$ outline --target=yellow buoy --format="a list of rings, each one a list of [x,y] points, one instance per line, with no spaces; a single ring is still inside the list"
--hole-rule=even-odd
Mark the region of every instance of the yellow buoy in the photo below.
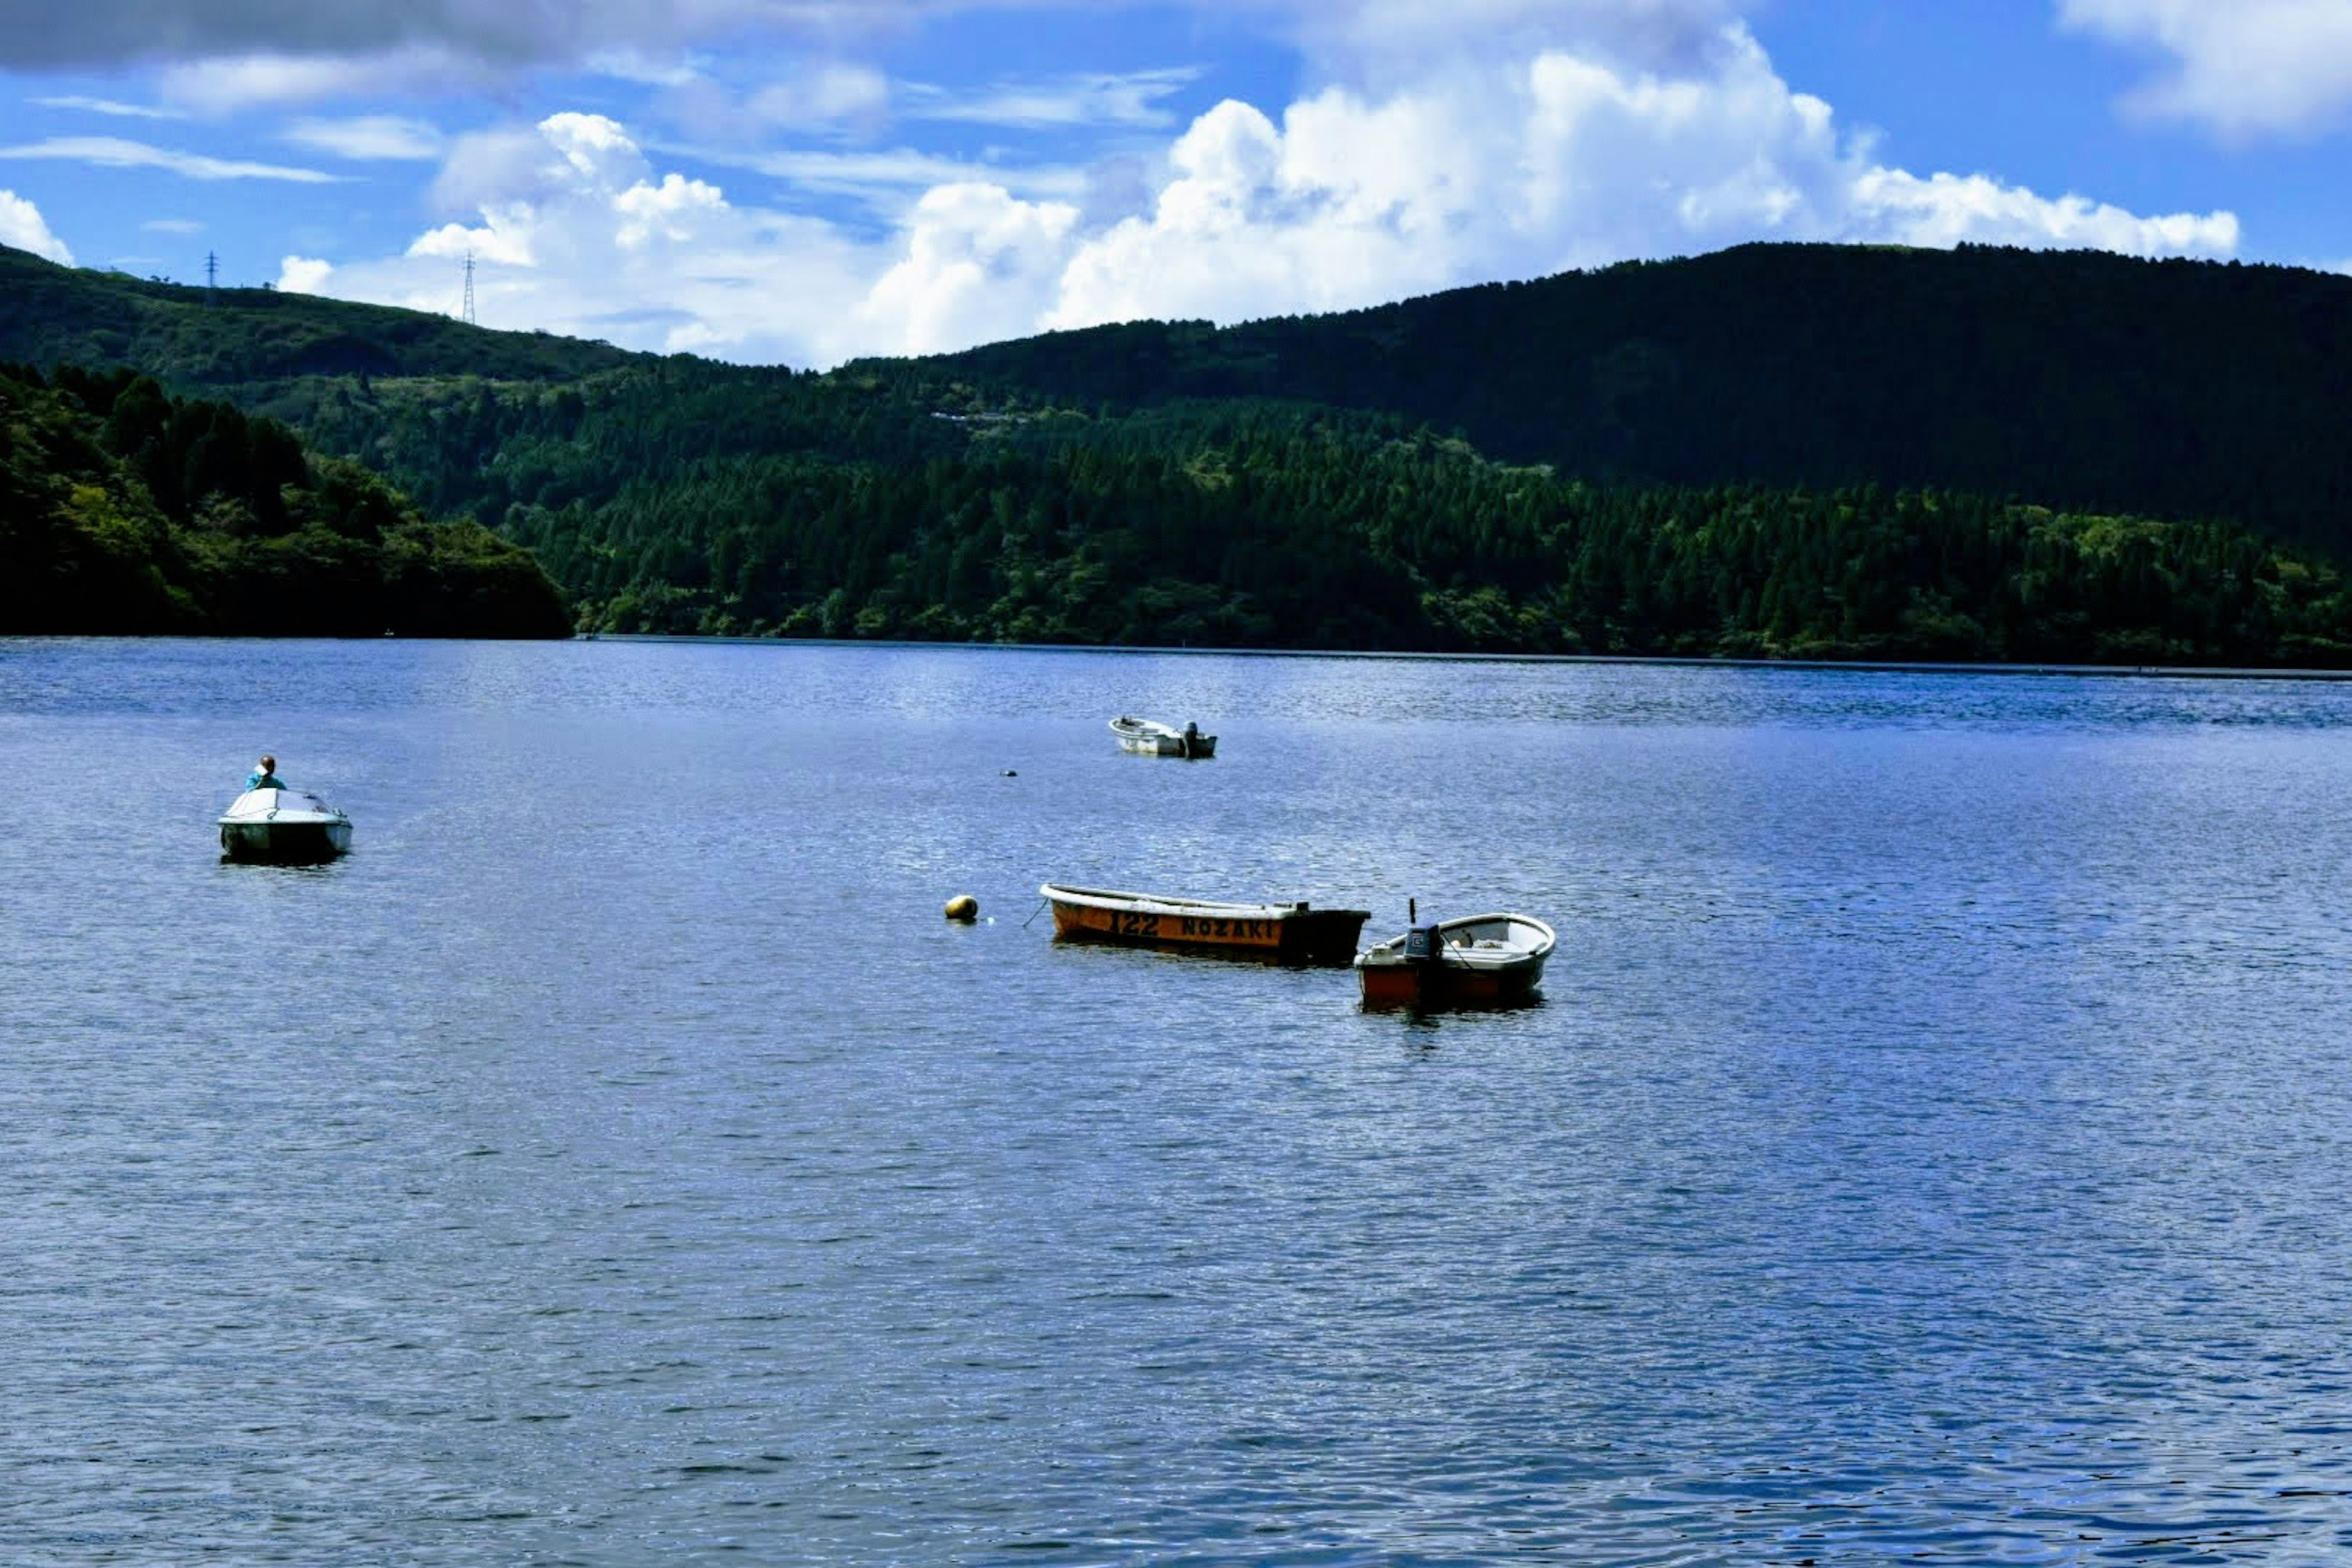
[[[945,917],[950,920],[967,922],[976,920],[979,912],[978,900],[970,895],[959,895],[950,900],[944,907]]]

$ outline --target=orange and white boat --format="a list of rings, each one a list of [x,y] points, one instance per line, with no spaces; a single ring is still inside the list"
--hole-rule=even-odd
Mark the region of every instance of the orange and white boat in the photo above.
[[[1507,1005],[1531,999],[1539,985],[1545,963],[1556,945],[1556,932],[1545,922],[1521,914],[1492,913],[1411,927],[1405,933],[1364,951],[1354,958],[1365,1005],[1420,1007]]]
[[[1288,963],[1343,964],[1350,961],[1368,910],[1315,909],[1309,903],[1271,904],[1199,900],[1123,891],[1086,889],[1046,883],[1039,890],[1053,907],[1057,938],[1181,949],[1225,956],[1265,959]]]

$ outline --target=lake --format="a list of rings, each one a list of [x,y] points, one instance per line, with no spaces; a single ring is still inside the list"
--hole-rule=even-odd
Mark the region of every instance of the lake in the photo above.
[[[0,640],[0,752],[16,793],[0,844],[0,1561],[46,1563],[2323,1563],[2352,1553],[2352,687],[2327,683],[785,645],[137,642]],[[1351,974],[1055,943],[1034,889],[1045,880],[1372,909],[1368,941],[1423,918],[1518,909],[1559,931],[1541,1006],[1422,1018],[1360,1010]],[[221,864],[212,824],[260,751],[354,819],[354,853],[324,868]],[[1220,734],[1213,763],[1125,756],[1104,721],[1130,710]],[[983,923],[950,925],[941,903],[971,892]]]

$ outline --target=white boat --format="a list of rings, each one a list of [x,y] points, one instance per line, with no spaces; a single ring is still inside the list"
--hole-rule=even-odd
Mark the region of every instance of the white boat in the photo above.
[[[1189,722],[1181,731],[1160,722],[1123,715],[1109,721],[1109,727],[1123,751],[1139,754],[1201,759],[1214,757],[1216,736],[1200,732],[1196,724]]]
[[[280,787],[250,790],[237,797],[218,820],[221,847],[226,857],[237,860],[323,861],[348,851],[352,828],[347,816],[313,795]]]
[[[1545,963],[1556,945],[1556,933],[1547,923],[1524,914],[1493,913],[1412,927],[1406,932],[1359,953],[1354,961],[1367,1005],[1431,1007],[1456,1005],[1507,1005],[1529,999],[1540,983]]]

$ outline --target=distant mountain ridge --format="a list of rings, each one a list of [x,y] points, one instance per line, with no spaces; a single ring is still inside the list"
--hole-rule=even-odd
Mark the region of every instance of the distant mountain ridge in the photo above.
[[[1198,399],[1274,398],[1391,416],[1462,434],[1489,455],[1601,481],[1941,487],[2052,504],[2231,519],[2309,543],[2352,546],[2352,278],[2287,268],[1968,247],[1953,250],[1762,244],[1684,259],[1462,289],[1368,310],[1240,324],[1149,321],[1047,334],[930,358],[854,362],[835,376],[886,382],[917,396],[961,381],[1001,398],[1129,410]],[[34,365],[126,363],[186,390],[236,388],[257,402],[300,383],[348,376],[481,379],[554,384],[658,363],[698,366],[736,386],[758,384],[761,372],[533,333],[487,331],[429,313],[257,289],[218,291],[68,268],[0,247],[0,358]]]
[[[1954,250],[1754,244],[1703,257],[1455,290],[1355,312],[1239,324],[1142,322],[1020,340],[903,366],[898,373],[961,378],[1085,404],[1145,406],[1199,397],[1274,397],[1390,413],[1462,434],[1492,456],[1601,480],[1942,487],[2060,505],[2230,519],[2335,549],[2352,540],[2352,278],[2287,268],[1966,247]]]
[[[178,389],[289,422],[320,452],[356,458],[396,482],[430,515],[469,514],[534,552],[592,629],[1058,641],[2146,663],[2352,663],[2352,279],[2278,268],[2138,261],[2101,254],[1758,246],[1701,258],[1449,292],[1369,310],[1236,325],[1150,322],[1046,335],[929,359],[861,361],[819,375],[473,328],[441,316],[257,290],[207,291],[69,269],[0,251],[0,361],[128,363]]]

